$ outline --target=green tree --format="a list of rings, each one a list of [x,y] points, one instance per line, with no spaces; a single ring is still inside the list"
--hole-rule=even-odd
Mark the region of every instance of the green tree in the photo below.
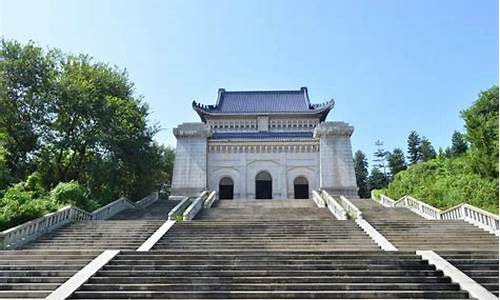
[[[378,139],[375,143],[375,144],[377,148],[376,152],[374,154],[375,159],[374,160],[375,166],[382,170],[382,174],[383,173],[385,177],[387,177],[387,173],[386,169],[387,165],[387,160],[389,153],[389,152],[385,150],[383,146],[383,142],[379,140]]]
[[[479,97],[470,108],[462,112],[462,116],[465,122],[466,133],[465,135],[470,144],[470,150],[468,154],[471,166],[479,174],[485,177],[498,178],[499,132],[498,121],[499,123],[499,96],[498,85],[480,93]]]
[[[369,182],[370,189],[380,189],[386,187],[388,183],[387,178],[379,168],[375,166],[373,166],[371,170],[368,182]]]
[[[13,176],[23,180],[35,167],[31,162],[41,143],[40,139],[45,132],[45,125],[49,122],[50,116],[48,112],[48,107],[54,92],[53,83],[56,73],[54,54],[53,50],[46,53],[31,42],[25,45],[1,38],[0,43],[0,128],[6,135],[5,147],[7,151],[7,164]]]
[[[421,141],[420,137],[416,131],[411,131],[409,135],[407,140],[408,150],[408,160],[410,165],[412,165],[418,163],[421,158],[422,154],[421,153]]]
[[[434,148],[431,143],[426,137],[422,137],[421,140],[420,146],[421,160],[424,161],[428,161],[432,159],[436,158],[437,154]]]
[[[451,157],[457,157],[465,153],[468,149],[468,145],[465,139],[464,135],[457,131],[454,131],[451,138],[452,144],[450,149],[450,153],[449,153]]]
[[[357,194],[362,198],[370,198],[370,192],[368,184],[368,164],[366,156],[361,150],[355,151],[354,159],[355,171],[357,184],[359,189]]]
[[[395,175],[401,171],[405,170],[407,167],[404,152],[399,148],[395,148],[392,153],[389,154],[388,159],[388,163],[392,178],[393,176],[393,179]]]

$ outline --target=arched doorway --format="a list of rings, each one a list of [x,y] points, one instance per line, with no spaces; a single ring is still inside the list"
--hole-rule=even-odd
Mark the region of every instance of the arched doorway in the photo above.
[[[255,186],[256,190],[255,195],[256,195],[256,199],[272,199],[272,179],[271,175],[267,172],[265,171],[261,171],[263,172],[258,173],[255,178]]]
[[[229,177],[224,177],[220,180],[219,185],[219,198],[220,200],[229,199],[233,199],[234,195],[234,187],[233,180]]]
[[[308,182],[306,178],[302,176],[300,176],[295,178],[294,183],[294,198],[297,199],[308,199],[309,197],[309,191]]]

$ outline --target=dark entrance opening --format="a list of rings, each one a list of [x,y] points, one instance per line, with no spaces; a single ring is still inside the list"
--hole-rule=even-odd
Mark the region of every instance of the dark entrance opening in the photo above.
[[[309,197],[308,180],[304,177],[300,176],[294,179],[294,198],[297,199],[308,199]]]
[[[272,178],[270,174],[267,172],[263,171],[259,173],[258,173],[255,179],[255,185],[256,189],[255,196],[256,194],[256,199],[272,199]]]
[[[220,180],[219,185],[219,198],[220,200],[229,199],[233,199],[234,195],[234,187],[233,180],[229,177],[225,177]]]

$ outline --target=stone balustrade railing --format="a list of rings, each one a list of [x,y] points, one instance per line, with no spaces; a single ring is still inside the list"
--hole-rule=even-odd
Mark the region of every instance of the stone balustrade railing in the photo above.
[[[347,220],[348,218],[347,212],[345,210],[330,194],[323,190],[319,193],[325,202],[330,211],[332,212],[337,219],[342,220]]]
[[[92,215],[89,213],[74,206],[66,206],[54,212],[45,215],[45,216],[35,219],[14,227],[7,229],[0,233],[1,245],[3,249],[13,249],[26,243],[38,237],[43,234],[51,231],[71,222],[75,221],[88,220],[92,219]]]
[[[153,192],[151,194],[136,202],[135,201],[135,206],[143,208],[147,207],[151,205],[155,202],[159,200],[159,192]]]
[[[186,196],[172,196],[168,198],[174,200],[180,200],[180,202],[172,209],[170,211],[168,215],[168,220],[176,220],[179,218],[183,217],[183,213],[188,206],[192,203],[192,199],[190,197]]]
[[[379,200],[372,191],[372,199],[386,206],[399,207],[405,207],[422,216],[428,219],[441,220],[463,220],[475,225],[496,235],[499,235],[499,217],[496,215],[466,203],[463,203],[443,211],[428,204],[409,196],[405,196],[396,201],[384,195],[381,195]],[[393,204],[391,205],[385,205],[387,204]]]
[[[103,220],[107,219],[124,210],[131,208],[136,208],[135,204],[124,197],[121,198],[110,203],[92,212],[92,219],[95,220]]]
[[[0,232],[0,247],[4,249],[13,249],[22,245],[44,234],[52,231],[71,222],[76,222],[86,220],[102,220],[107,219],[120,212],[126,209],[144,207],[153,203],[157,199],[150,195],[137,203],[134,203],[123,197],[112,202],[90,213],[75,206],[70,205],[36,219],[27,222]],[[149,197],[154,199],[142,201]]]
[[[186,209],[183,214],[183,220],[190,220],[194,219],[194,218],[203,207],[205,201],[209,195],[210,194],[208,191],[204,191],[201,195],[194,200]]]
[[[316,203],[317,207],[324,208],[322,207],[326,207],[326,204],[324,200],[318,192],[319,191],[312,191],[312,198],[315,203]]]
[[[217,196],[215,191],[212,191],[207,197],[204,202],[204,208],[208,208],[212,207],[216,200]]]
[[[362,218],[362,213],[359,209],[359,208],[355,206],[352,202],[345,197],[341,195],[339,198],[339,202],[340,204],[346,211],[349,216],[354,219]]]
[[[441,210],[438,209],[432,206],[414,198],[409,196],[405,196],[404,198],[403,196],[403,201],[397,203],[396,206],[403,206],[408,208],[423,217],[427,219],[440,219]]]

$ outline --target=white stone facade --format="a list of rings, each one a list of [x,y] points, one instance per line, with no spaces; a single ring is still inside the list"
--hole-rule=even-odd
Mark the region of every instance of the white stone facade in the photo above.
[[[231,181],[232,199],[254,199],[262,193],[258,189],[257,174],[264,172],[271,178],[272,186],[267,189],[273,199],[284,199],[297,197],[299,181],[302,186],[300,195],[311,195],[313,190],[324,189],[333,194],[356,195],[357,191],[350,138],[355,128],[343,122],[327,122],[323,121],[334,102],[326,104],[331,106],[313,106],[309,104],[307,89],[303,88],[295,92],[300,96],[303,92],[307,101],[304,109],[298,112],[283,113],[279,111],[252,113],[225,113],[216,106],[201,106],[193,102],[193,106],[203,120],[199,123],[183,123],[173,130],[177,140],[176,155],[172,185],[172,193],[178,195],[194,195],[204,190],[214,190],[219,194],[226,183]],[[276,92],[271,100],[259,95],[265,101],[273,100],[283,92]],[[242,93],[237,100],[247,95]]]

